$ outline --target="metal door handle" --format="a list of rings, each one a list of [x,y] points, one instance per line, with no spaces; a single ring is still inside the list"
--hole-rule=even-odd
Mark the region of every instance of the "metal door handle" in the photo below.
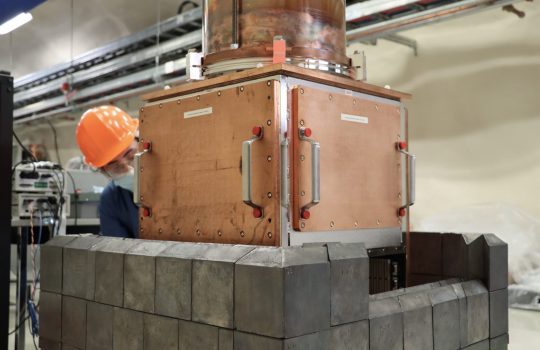
[[[138,206],[142,206],[143,204],[141,199],[140,190],[140,174],[141,170],[140,167],[140,163],[142,156],[150,151],[150,147],[149,147],[142,150],[144,151],[139,152],[134,155],[134,178],[133,199],[134,203]]]
[[[410,153],[406,150],[404,149],[398,148],[400,153],[404,154],[407,158],[409,163],[409,194],[408,203],[404,206],[406,207],[414,205],[415,201],[415,174],[416,156]]]
[[[242,188],[243,202],[248,205],[255,209],[261,210],[256,216],[254,210],[254,216],[259,217],[263,217],[263,211],[262,207],[253,203],[251,192],[252,183],[251,174],[252,173],[251,162],[252,146],[254,142],[263,139],[263,129],[259,127],[257,135],[254,131],[255,136],[249,140],[243,142],[242,147]]]
[[[312,197],[311,202],[304,206],[301,210],[307,210],[313,206],[319,204],[320,200],[320,144],[312,139],[308,138],[311,134],[311,130],[306,128],[299,128],[299,135],[301,140],[309,142],[311,145],[311,166],[312,188]]]

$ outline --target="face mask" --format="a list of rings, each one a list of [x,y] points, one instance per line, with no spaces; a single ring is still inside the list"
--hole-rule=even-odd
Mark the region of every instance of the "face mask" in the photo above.
[[[133,191],[134,173],[133,167],[132,169],[131,167],[130,171],[125,174],[114,179],[113,180],[113,181],[115,185],[123,188],[130,191]]]

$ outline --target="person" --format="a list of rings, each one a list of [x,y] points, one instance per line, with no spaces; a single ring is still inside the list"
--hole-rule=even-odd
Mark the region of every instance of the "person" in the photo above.
[[[133,159],[137,151],[138,137],[138,120],[133,118],[121,109],[115,106],[106,105],[89,109],[82,116],[76,128],[76,137],[79,148],[83,155],[85,163],[97,169],[111,180],[101,194],[99,208],[101,233],[106,236],[138,238],[138,209],[133,200]]]

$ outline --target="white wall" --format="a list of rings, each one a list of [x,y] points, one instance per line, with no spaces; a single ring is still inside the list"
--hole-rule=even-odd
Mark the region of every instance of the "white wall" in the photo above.
[[[413,99],[408,104],[410,119],[410,148],[417,156],[417,197],[415,206],[411,212],[413,225],[435,214],[481,203],[505,203],[523,209],[540,219],[540,4],[525,2],[516,5],[528,13],[523,20],[499,9],[401,33],[418,41],[420,55],[415,58],[411,49],[382,41],[375,47],[362,47],[367,53],[369,82],[381,85],[389,84],[394,89],[413,93]]]

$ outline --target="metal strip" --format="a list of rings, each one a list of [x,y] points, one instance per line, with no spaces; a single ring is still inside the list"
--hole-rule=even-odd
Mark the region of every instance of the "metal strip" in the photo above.
[[[323,243],[334,242],[348,243],[363,242],[367,249],[399,245],[401,244],[402,235],[400,227],[384,229],[364,229],[349,231],[315,232],[300,232],[291,230],[289,233],[290,241],[291,246],[301,245],[305,243],[310,243],[319,242]]]

